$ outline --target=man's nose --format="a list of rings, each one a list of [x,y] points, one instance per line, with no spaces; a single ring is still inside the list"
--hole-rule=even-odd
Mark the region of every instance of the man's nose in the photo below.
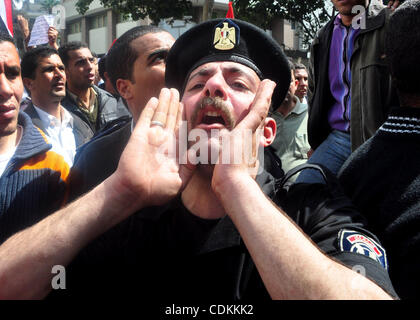
[[[209,97],[218,97],[224,100],[228,99],[227,98],[227,84],[223,76],[219,74],[216,74],[207,80],[205,87],[205,95]]]
[[[55,68],[54,72],[54,76],[56,77],[60,77],[61,78],[65,76],[65,71],[58,68]]]
[[[90,70],[93,69],[95,64],[94,61],[92,61],[88,60],[87,64],[87,68]]]
[[[10,98],[13,94],[13,91],[10,85],[9,81],[4,73],[1,73],[0,76],[0,98],[1,96],[2,100],[6,100]]]

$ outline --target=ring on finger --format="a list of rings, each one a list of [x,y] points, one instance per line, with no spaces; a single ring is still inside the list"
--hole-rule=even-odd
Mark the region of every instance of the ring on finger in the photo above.
[[[154,121],[151,121],[151,126],[155,125],[159,126],[163,128],[164,126],[164,124],[160,121],[156,120],[152,120]]]

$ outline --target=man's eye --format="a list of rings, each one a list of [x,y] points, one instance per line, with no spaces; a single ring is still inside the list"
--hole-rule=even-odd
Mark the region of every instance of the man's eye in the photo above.
[[[200,89],[204,87],[204,84],[200,83],[198,83],[194,85],[187,90],[189,91],[196,90]]]
[[[158,54],[152,59],[152,63],[154,63],[162,61],[166,61],[167,53],[165,52],[161,52],[163,53]]]
[[[232,85],[232,87],[239,89],[248,89],[247,86],[246,87],[243,83],[239,82],[234,82]]]
[[[6,73],[6,77],[9,79],[14,79],[18,77],[20,75],[19,72],[15,71],[9,71],[7,72]]]

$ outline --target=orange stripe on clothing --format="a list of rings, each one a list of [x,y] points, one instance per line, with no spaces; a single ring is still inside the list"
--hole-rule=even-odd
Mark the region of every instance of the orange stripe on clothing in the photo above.
[[[39,132],[42,136],[45,142],[49,144],[50,144],[50,142],[43,131],[38,127],[36,125],[35,127]]]
[[[25,162],[18,170],[28,170],[43,169],[47,168],[57,172],[60,172],[60,176],[62,180],[66,183],[69,175],[70,170],[69,166],[62,156],[55,152],[50,150],[45,153],[43,153],[32,158]]]

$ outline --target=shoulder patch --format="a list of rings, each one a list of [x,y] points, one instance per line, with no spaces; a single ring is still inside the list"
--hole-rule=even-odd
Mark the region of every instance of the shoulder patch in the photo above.
[[[350,230],[344,229],[339,232],[338,236],[339,250],[344,251],[351,252],[364,255],[378,262],[388,271],[388,265],[387,261],[386,252],[382,246],[377,242],[371,238],[355,230]]]

